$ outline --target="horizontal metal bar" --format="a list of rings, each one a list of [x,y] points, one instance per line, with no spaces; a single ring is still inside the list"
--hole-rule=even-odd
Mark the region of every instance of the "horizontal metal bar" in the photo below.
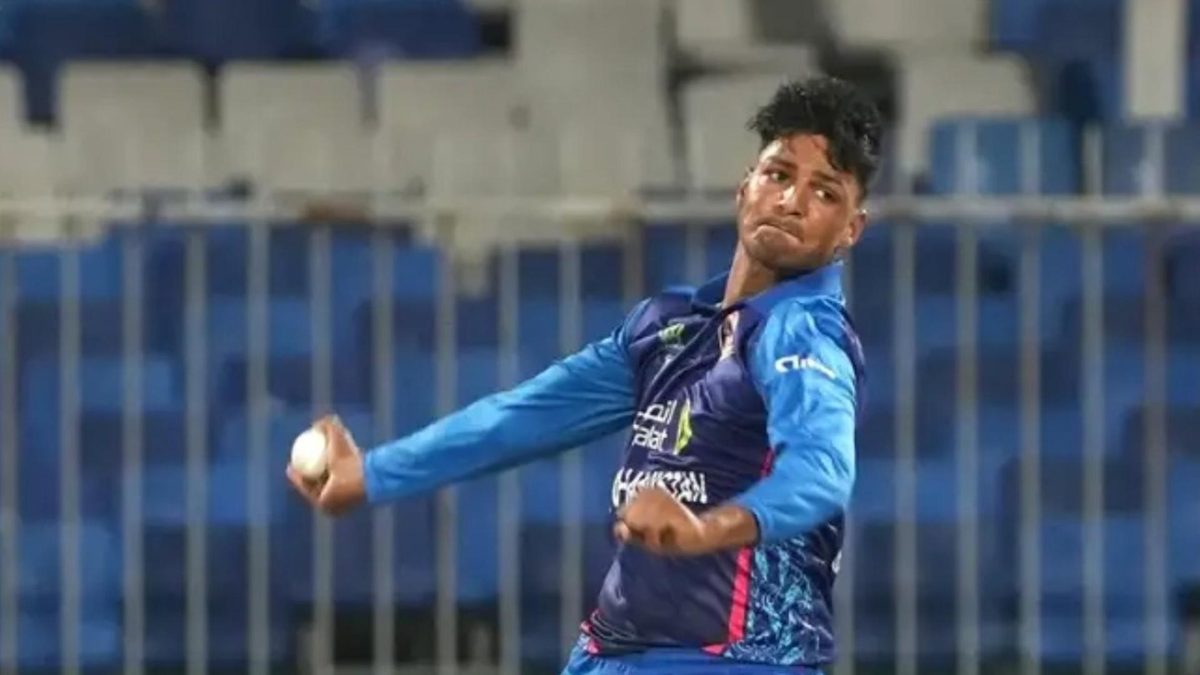
[[[480,198],[462,202],[436,202],[377,195],[357,195],[339,202],[337,197],[319,193],[268,196],[258,200],[223,204],[197,199],[164,202],[148,209],[143,200],[76,198],[50,199],[0,199],[0,217],[11,217],[16,223],[16,236],[37,236],[55,233],[55,219],[76,218],[83,233],[103,231],[106,222],[151,219],[157,222],[185,221],[190,225],[216,225],[233,220],[262,221],[265,225],[288,226],[313,223],[304,213],[314,202],[328,201],[341,204],[357,217],[377,222],[380,226],[405,228],[440,221],[471,220],[478,216],[488,216],[480,221],[500,224],[511,218],[554,219],[554,230],[547,230],[546,237],[570,235],[570,223],[575,220],[590,233],[615,239],[621,236],[612,228],[596,228],[596,220],[667,222],[685,220],[696,225],[728,222],[734,215],[733,201],[724,196],[686,196],[649,200],[572,197],[523,198],[519,197]],[[870,200],[866,206],[872,220],[959,220],[962,224],[991,225],[1008,219],[1045,220],[1076,223],[1085,227],[1130,227],[1131,221],[1162,220],[1188,227],[1200,227],[1200,195],[1193,197],[1152,196],[1140,197],[955,196],[949,197],[886,196]],[[23,222],[31,218],[37,225]]]

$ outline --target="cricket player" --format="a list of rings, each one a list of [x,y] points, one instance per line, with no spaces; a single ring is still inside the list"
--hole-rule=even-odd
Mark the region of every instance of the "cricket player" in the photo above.
[[[563,675],[634,673],[820,673],[835,659],[831,598],[843,539],[843,520],[855,477],[854,432],[864,376],[863,356],[841,293],[841,256],[858,242],[867,220],[863,202],[879,161],[881,121],[876,108],[848,83],[826,77],[784,84],[750,121],[762,144],[736,193],[738,243],[728,272],[695,290],[668,290],[638,303],[611,335],[556,363],[512,390],[497,393],[408,436],[362,453],[334,416],[318,422],[329,440],[331,457],[327,479],[311,485],[289,468],[290,481],[315,507],[334,516],[365,503],[379,504],[542,458],[620,431],[629,439],[612,485],[617,553]]]

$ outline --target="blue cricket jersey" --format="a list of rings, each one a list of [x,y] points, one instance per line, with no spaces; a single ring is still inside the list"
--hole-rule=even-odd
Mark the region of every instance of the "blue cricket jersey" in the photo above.
[[[515,389],[490,396],[405,438],[366,453],[367,498],[374,503],[432,490],[446,484],[536,459],[619,431],[628,434],[625,452],[611,484],[614,510],[647,486],[661,486],[698,513],[724,503],[739,503],[757,518],[760,541],[743,549],[696,557],[661,557],[634,546],[619,547],[591,617],[582,625],[586,650],[598,655],[689,649],[740,662],[816,668],[833,661],[832,591],[842,544],[844,515],[854,480],[854,433],[863,377],[863,355],[841,294],[841,263],[834,264],[784,281],[758,295],[724,308],[719,305],[727,277],[716,278],[698,290],[670,290],[638,303],[613,334],[560,361]]]

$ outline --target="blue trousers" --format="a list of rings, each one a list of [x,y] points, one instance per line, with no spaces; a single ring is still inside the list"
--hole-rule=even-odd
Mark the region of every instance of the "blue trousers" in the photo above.
[[[821,675],[820,671],[802,668],[774,666],[756,663],[742,663],[692,650],[655,650],[617,657],[603,657],[587,653],[582,644],[577,644],[572,653],[561,675],[637,675],[646,674],[669,675]]]

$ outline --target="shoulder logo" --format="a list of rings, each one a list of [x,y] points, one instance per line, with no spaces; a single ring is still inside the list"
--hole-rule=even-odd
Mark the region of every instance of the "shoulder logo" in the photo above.
[[[683,323],[674,323],[662,329],[658,333],[658,337],[664,346],[676,346],[681,344],[685,327]]]
[[[683,452],[692,439],[692,432],[690,412],[690,400],[685,398],[679,420],[676,433],[676,439],[674,447],[674,454],[679,455]]]
[[[775,368],[778,373],[784,374],[797,371],[806,370],[814,370],[821,373],[831,379],[836,380],[837,376],[834,370],[812,357],[802,357],[798,355],[790,355],[778,359],[775,363]]]

